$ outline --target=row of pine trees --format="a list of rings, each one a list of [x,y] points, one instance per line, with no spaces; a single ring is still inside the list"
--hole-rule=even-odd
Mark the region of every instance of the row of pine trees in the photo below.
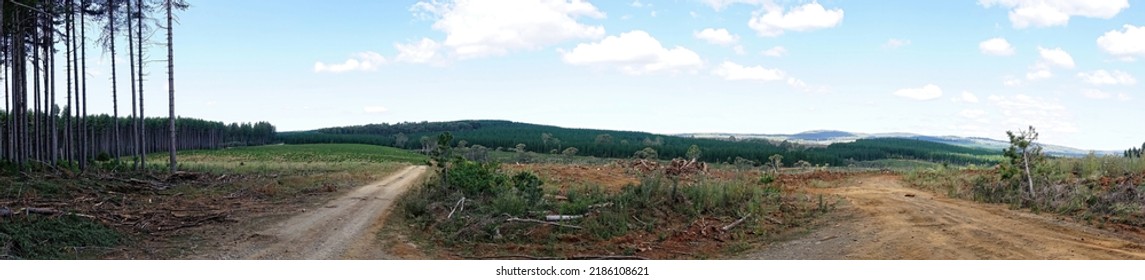
[[[145,153],[167,148],[170,153],[170,168],[173,173],[177,165],[175,148],[197,148],[203,142],[187,141],[217,133],[222,137],[222,131],[196,131],[197,127],[212,127],[189,123],[176,130],[172,35],[173,11],[187,8],[188,4],[181,0],[0,0],[0,58],[5,95],[5,101],[0,132],[4,146],[0,148],[0,159],[24,168],[35,165],[57,166],[63,163],[73,163],[84,169],[97,155],[106,154],[118,159],[123,156],[132,157],[135,169],[145,166]],[[145,118],[144,58],[150,50],[145,46],[154,44],[145,35],[161,28],[166,30],[167,72],[169,107],[169,117],[161,120]],[[89,89],[87,78],[87,51],[91,42],[110,55],[111,89]],[[88,113],[88,94],[109,94],[113,101],[112,116],[94,116]],[[125,96],[116,89],[125,73],[130,87],[131,112],[119,112],[119,104]],[[126,70],[114,59],[125,47],[129,63]],[[128,46],[116,46],[117,39],[126,41]]]

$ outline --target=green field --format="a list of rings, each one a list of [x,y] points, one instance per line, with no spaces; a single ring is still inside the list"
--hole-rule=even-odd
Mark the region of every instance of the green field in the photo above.
[[[180,151],[178,155],[179,170],[220,175],[243,175],[245,179],[228,187],[236,189],[256,187],[258,191],[275,198],[289,198],[301,192],[306,192],[325,187],[340,189],[364,185],[381,179],[405,166],[424,164],[428,157],[408,151],[390,147],[356,144],[306,144],[302,145],[276,145],[230,148],[218,150],[202,150]],[[166,154],[156,153],[148,157],[149,168],[156,170],[165,170],[168,158]]]
[[[404,150],[388,147],[358,144],[306,144],[304,145],[277,145],[231,148],[219,150],[202,150],[180,151],[178,155],[180,170],[220,173],[234,172],[245,173],[279,172],[286,171],[337,171],[349,168],[354,169],[372,165],[419,164],[426,163],[427,157]],[[148,161],[153,168],[161,168],[168,159],[166,154],[153,154],[148,157]]]

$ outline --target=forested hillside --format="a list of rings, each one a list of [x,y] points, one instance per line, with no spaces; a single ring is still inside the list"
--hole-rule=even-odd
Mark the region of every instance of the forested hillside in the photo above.
[[[408,149],[426,149],[434,144],[434,136],[443,132],[451,132],[456,143],[502,150],[512,150],[522,143],[524,150],[537,153],[562,153],[569,148],[575,148],[576,154],[600,157],[626,158],[645,148],[653,148],[659,158],[684,157],[690,146],[696,145],[702,149],[701,160],[712,162],[734,162],[737,157],[757,162],[766,162],[771,155],[782,154],[784,164],[790,165],[802,160],[814,164],[846,165],[852,162],[885,159],[914,159],[957,164],[981,164],[992,163],[990,155],[999,155],[1000,151],[981,150],[909,139],[865,139],[850,143],[837,143],[824,148],[808,148],[786,143],[777,145],[761,141],[737,141],[678,137],[641,132],[562,128],[561,127],[491,120],[472,120],[468,121],[380,124],[326,128],[312,131],[279,133],[279,140],[289,144],[318,143],[357,143],[390,146]]]

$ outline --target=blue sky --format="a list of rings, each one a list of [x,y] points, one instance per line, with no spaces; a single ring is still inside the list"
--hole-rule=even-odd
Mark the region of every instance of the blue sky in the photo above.
[[[1119,150],[1145,142],[1145,130],[1137,128],[1145,103],[1141,82],[1145,74],[1145,6],[1124,0],[807,1],[753,0],[606,1],[556,0],[454,1],[273,1],[199,0],[181,14],[175,32],[179,115],[226,121],[270,121],[284,131],[384,122],[498,119],[576,127],[675,133],[694,132],[787,133],[821,129],[867,132],[896,132],[1005,138],[1005,131],[1035,125],[1045,142],[1088,149]],[[150,93],[165,92],[161,62],[150,68]],[[167,100],[156,95],[148,100],[149,115],[160,115]],[[106,57],[99,58],[92,75],[103,77]],[[156,46],[153,56],[166,54]]]

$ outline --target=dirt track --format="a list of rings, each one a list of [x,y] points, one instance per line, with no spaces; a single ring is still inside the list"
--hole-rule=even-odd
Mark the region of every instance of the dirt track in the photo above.
[[[1145,249],[1141,235],[1127,232],[1112,232],[1045,215],[1038,215],[1020,210],[1011,210],[1003,205],[992,205],[947,198],[927,192],[905,187],[897,176],[881,175],[861,178],[854,184],[838,188],[822,189],[823,193],[841,196],[847,201],[839,210],[837,220],[797,240],[774,244],[760,251],[743,257],[749,259],[1145,259]]]
[[[333,200],[316,209],[306,209],[306,211],[238,240],[231,248],[209,259],[383,259],[388,257],[377,247],[375,234],[383,223],[387,212],[399,196],[412,185],[418,182],[427,169],[423,166],[409,166],[382,180],[353,190],[340,197]]]

